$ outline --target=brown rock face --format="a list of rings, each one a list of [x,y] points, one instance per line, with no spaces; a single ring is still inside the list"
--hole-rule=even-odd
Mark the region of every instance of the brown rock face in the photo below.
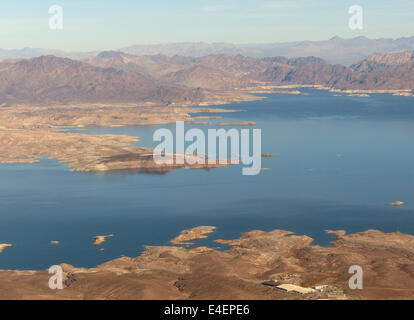
[[[207,238],[207,235],[213,232],[216,228],[217,227],[209,226],[201,226],[199,227],[198,227],[187,230],[182,231],[180,235],[170,241],[173,244],[191,244],[191,241]]]
[[[375,54],[360,62],[349,67],[330,64],[320,58],[312,57],[291,58],[277,57],[256,59],[239,55],[235,56],[230,56],[222,54],[196,58],[174,56],[170,57],[159,55],[138,57],[122,53],[118,53],[124,62],[120,63],[111,56],[105,59],[99,56],[89,61],[97,66],[108,65],[124,70],[139,71],[167,82],[198,88],[207,88],[213,90],[232,90],[236,88],[252,87],[259,83],[269,83],[281,85],[296,84],[319,85],[343,89],[378,90],[414,89],[413,50],[404,52],[381,55]]]
[[[157,103],[166,104],[171,101],[184,103],[189,102],[197,103],[202,100],[203,94],[200,90],[164,84],[148,76],[143,75],[137,72],[128,72],[111,68],[100,68],[81,62],[65,58],[59,58],[52,56],[42,56],[42,57],[14,62],[6,62],[0,63],[0,104],[15,104],[19,103],[42,104],[97,103],[142,103],[150,101]]]
[[[216,55],[197,58],[156,56],[135,56],[117,52],[104,52],[88,59],[88,63],[50,56],[0,63],[0,105],[29,104],[51,105],[77,103],[112,103],[159,104],[163,105],[178,104],[195,104],[218,103],[253,99],[246,94],[241,96],[239,89],[256,87],[261,84],[286,85],[318,85],[342,89],[381,90],[414,89],[414,66],[413,51],[383,55],[374,55],[350,67],[329,64],[323,60],[315,57],[293,58],[289,59],[280,57],[258,59],[240,56]]]

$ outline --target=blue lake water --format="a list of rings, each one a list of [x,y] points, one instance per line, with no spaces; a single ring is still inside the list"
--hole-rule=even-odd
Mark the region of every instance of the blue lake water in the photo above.
[[[0,243],[10,243],[14,246],[0,254],[0,269],[42,269],[64,262],[83,267],[92,267],[121,255],[138,256],[146,245],[165,245],[182,230],[200,225],[215,225],[217,229],[210,239],[239,237],[241,233],[255,229],[265,230],[282,229],[312,236],[317,244],[328,245],[334,238],[325,234],[324,229],[345,229],[349,232],[377,229],[389,232],[396,231],[414,234],[414,98],[385,95],[374,95],[369,98],[341,96],[337,97],[326,91],[305,90],[310,95],[268,95],[266,100],[219,106],[223,108],[241,109],[246,112],[223,114],[222,120],[211,120],[211,125],[194,125],[186,124],[186,128],[217,128],[215,122],[255,121],[262,132],[262,153],[278,153],[278,157],[262,159],[262,167],[271,169],[254,176],[243,176],[239,165],[207,171],[201,170],[177,170],[164,175],[144,174],[108,174],[74,173],[54,159],[46,159],[34,164],[0,164]],[[88,128],[80,132],[136,135],[140,137],[139,145],[156,146],[151,137],[155,129],[162,127],[174,129],[176,124],[158,126],[107,128]],[[94,235],[115,234],[103,244],[104,252],[92,245]],[[390,202],[405,201],[405,206],[391,207]],[[208,239],[197,244],[217,246]],[[60,240],[60,245],[48,244],[52,240]]]

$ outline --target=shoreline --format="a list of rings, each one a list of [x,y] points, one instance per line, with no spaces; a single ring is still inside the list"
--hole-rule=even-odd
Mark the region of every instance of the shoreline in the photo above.
[[[324,299],[397,299],[414,299],[414,270],[407,266],[414,266],[414,236],[396,232],[386,233],[374,229],[347,235],[344,230],[327,231],[337,237],[327,248],[312,244],[313,239],[305,235],[299,235],[285,230],[275,230],[268,232],[256,230],[243,233],[240,238],[231,240],[213,239],[218,245],[225,245],[230,248],[224,251],[202,246],[187,248],[187,243],[214,236],[214,226],[202,226],[182,231],[180,235],[170,241],[176,245],[158,246],[146,246],[144,252],[136,258],[123,256],[106,262],[93,268],[78,268],[65,263],[60,264],[64,272],[65,277],[74,278],[75,282],[65,282],[64,290],[50,290],[47,285],[50,276],[47,270],[0,270],[0,298],[13,299],[161,299],[171,300],[182,299],[303,299],[307,300]],[[348,287],[349,267],[356,264],[364,269],[364,290],[352,290]],[[300,294],[276,289],[263,283],[273,282],[283,287],[291,287],[303,292]],[[11,288],[16,281],[21,285]],[[112,291],[122,285],[124,289]]]
[[[92,135],[81,133],[72,133],[64,131],[73,128],[85,128],[93,126],[102,127],[116,127],[146,125],[156,125],[172,123],[176,121],[182,121],[199,124],[209,124],[204,120],[222,118],[217,116],[197,116],[198,113],[223,113],[242,112],[242,110],[217,108],[212,105],[206,107],[201,104],[197,106],[135,106],[124,104],[120,107],[109,104],[79,104],[64,106],[33,106],[21,105],[14,108],[0,108],[0,151],[3,155],[0,159],[0,163],[33,163],[40,157],[44,155],[57,159],[71,168],[71,171],[96,172],[119,172],[124,171],[134,173],[144,172],[163,173],[182,168],[209,169],[222,165],[201,165],[159,166],[149,159],[150,148],[131,146],[138,141],[138,137],[115,135]],[[367,97],[371,93],[386,93],[402,96],[411,96],[410,90],[345,90],[335,89],[319,85],[277,85],[263,84],[260,88],[271,91],[283,89],[282,92],[268,92],[274,94],[284,94],[286,90],[306,88],[313,88],[317,90],[328,90],[329,92],[346,94],[352,96]],[[232,102],[251,101],[266,99],[265,97],[244,94],[242,99],[238,100],[233,97]],[[244,121],[238,125],[254,125],[253,121]],[[237,125],[237,123],[218,122],[218,125]],[[291,94],[307,94],[295,90]],[[24,141],[30,142],[34,145],[30,148]],[[258,87],[252,87],[240,90],[252,90]],[[221,101],[228,105],[229,101]]]
[[[300,91],[297,89],[306,88],[310,88],[318,90],[328,91],[328,92],[345,94],[349,96],[355,95],[356,96],[363,96],[367,97],[370,94],[390,94],[394,96],[399,96],[414,97],[414,89],[341,89],[333,87],[329,87],[322,85],[293,84],[289,85],[280,85],[264,84],[256,86],[244,88],[240,88],[241,91],[250,93],[265,94],[280,94],[303,95],[308,95]]]
[[[7,298],[7,289],[19,298],[32,299],[60,298],[79,299],[95,296],[99,299],[143,299],[158,298],[173,299],[210,298],[214,297],[231,298],[230,292],[241,299],[256,299],[268,297],[276,299],[310,299],[326,297],[320,292],[312,292],[313,295],[297,295],[264,287],[261,282],[277,279],[285,284],[287,278],[294,285],[310,289],[316,286],[328,285],[344,293],[331,298],[363,299],[368,298],[414,298],[414,236],[397,233],[385,233],[373,230],[348,235],[343,231],[330,231],[337,237],[336,244],[328,247],[312,245],[312,239],[304,235],[300,236],[279,229],[271,232],[253,231],[244,234],[240,239],[228,240],[216,239],[216,243],[231,246],[229,250],[221,251],[205,247],[187,248],[183,247],[188,243],[206,237],[214,227],[209,226],[200,238],[193,231],[186,241],[173,241],[183,246],[148,246],[143,254],[136,258],[124,257],[108,261],[94,268],[76,268],[66,264],[61,264],[66,273],[74,274],[78,280],[61,292],[50,292],[46,285],[48,277],[47,271],[33,270],[0,270],[0,298]],[[147,163],[152,149],[132,146],[140,138],[124,135],[95,135],[55,131],[66,127],[47,127],[53,122],[75,121],[80,127],[87,123],[134,121],[160,121],[165,124],[180,118],[190,122],[198,118],[190,116],[193,111],[217,113],[222,109],[224,113],[240,111],[216,108],[182,107],[178,108],[162,107],[140,109],[136,107],[50,108],[39,110],[19,109],[14,115],[20,128],[0,127],[0,140],[7,156],[15,163],[30,161],[39,153],[50,152],[53,157],[70,166],[74,171],[105,172],[121,171],[163,173],[183,167],[156,168]],[[347,290],[345,285],[349,275],[344,265],[362,263],[367,271],[369,287],[360,294]],[[112,290],[120,285],[125,285],[125,293],[111,294]],[[398,280],[381,279],[383,273],[392,273]],[[13,290],[11,279],[23,283],[23,287]],[[8,244],[3,244],[4,252],[15,249]],[[91,284],[90,289],[84,291],[83,283]],[[193,165],[192,169],[210,169]],[[104,286],[104,292],[93,291]],[[0,119],[7,119],[0,110]],[[16,122],[3,124],[13,126]],[[143,113],[136,114],[137,109]]]
[[[178,121],[193,122],[198,119],[197,113],[232,113],[240,110],[229,109],[200,107],[181,107],[177,108],[167,107],[104,107],[100,106],[44,107],[29,108],[21,107],[14,109],[0,110],[0,163],[32,163],[42,156],[47,156],[52,159],[56,159],[71,168],[71,171],[96,172],[117,172],[126,171],[131,172],[166,173],[172,170],[184,168],[201,169],[209,169],[226,166],[231,163],[221,164],[216,160],[216,164],[186,164],[158,165],[152,159],[153,149],[132,145],[139,141],[138,137],[123,135],[92,135],[84,133],[74,133],[65,131],[72,128],[86,128],[91,126],[114,127],[133,125],[155,125],[171,123]]]

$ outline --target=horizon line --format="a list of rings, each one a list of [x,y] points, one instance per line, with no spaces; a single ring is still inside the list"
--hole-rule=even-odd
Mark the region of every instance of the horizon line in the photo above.
[[[47,50],[59,52],[72,53],[102,52],[105,51],[119,51],[123,49],[127,49],[136,46],[158,46],[165,45],[200,44],[214,45],[217,44],[225,44],[237,46],[241,47],[246,46],[262,45],[283,44],[290,44],[308,42],[320,42],[337,40],[353,40],[357,39],[378,40],[396,40],[414,38],[414,35],[409,36],[393,37],[387,37],[371,38],[363,35],[347,38],[336,35],[328,39],[314,40],[299,40],[295,41],[271,42],[264,42],[242,43],[219,41],[215,42],[201,41],[192,41],[170,42],[148,43],[137,43],[122,47],[123,48],[109,49],[97,49],[81,51],[79,50],[65,50],[52,48],[40,47],[33,47],[27,46],[19,48],[1,48],[0,46],[0,51],[21,51],[29,49],[34,50]]]

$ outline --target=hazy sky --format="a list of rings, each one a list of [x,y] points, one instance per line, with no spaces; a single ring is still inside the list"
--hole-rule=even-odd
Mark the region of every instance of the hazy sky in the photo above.
[[[193,41],[247,43],[280,42],[303,40],[321,40],[330,38],[336,35],[347,38],[362,35],[369,37],[398,37],[414,35],[414,0],[273,0],[268,1],[254,0],[156,0],[147,1],[135,0],[119,0],[115,1],[103,0],[17,0],[9,1],[1,0],[0,5],[0,48],[10,49],[14,48],[33,47],[50,48],[77,51],[115,49],[135,44],[146,44]],[[350,30],[348,25],[350,5],[360,5],[364,10],[364,30]],[[49,30],[49,7],[55,4],[60,5],[63,9],[63,30]]]

